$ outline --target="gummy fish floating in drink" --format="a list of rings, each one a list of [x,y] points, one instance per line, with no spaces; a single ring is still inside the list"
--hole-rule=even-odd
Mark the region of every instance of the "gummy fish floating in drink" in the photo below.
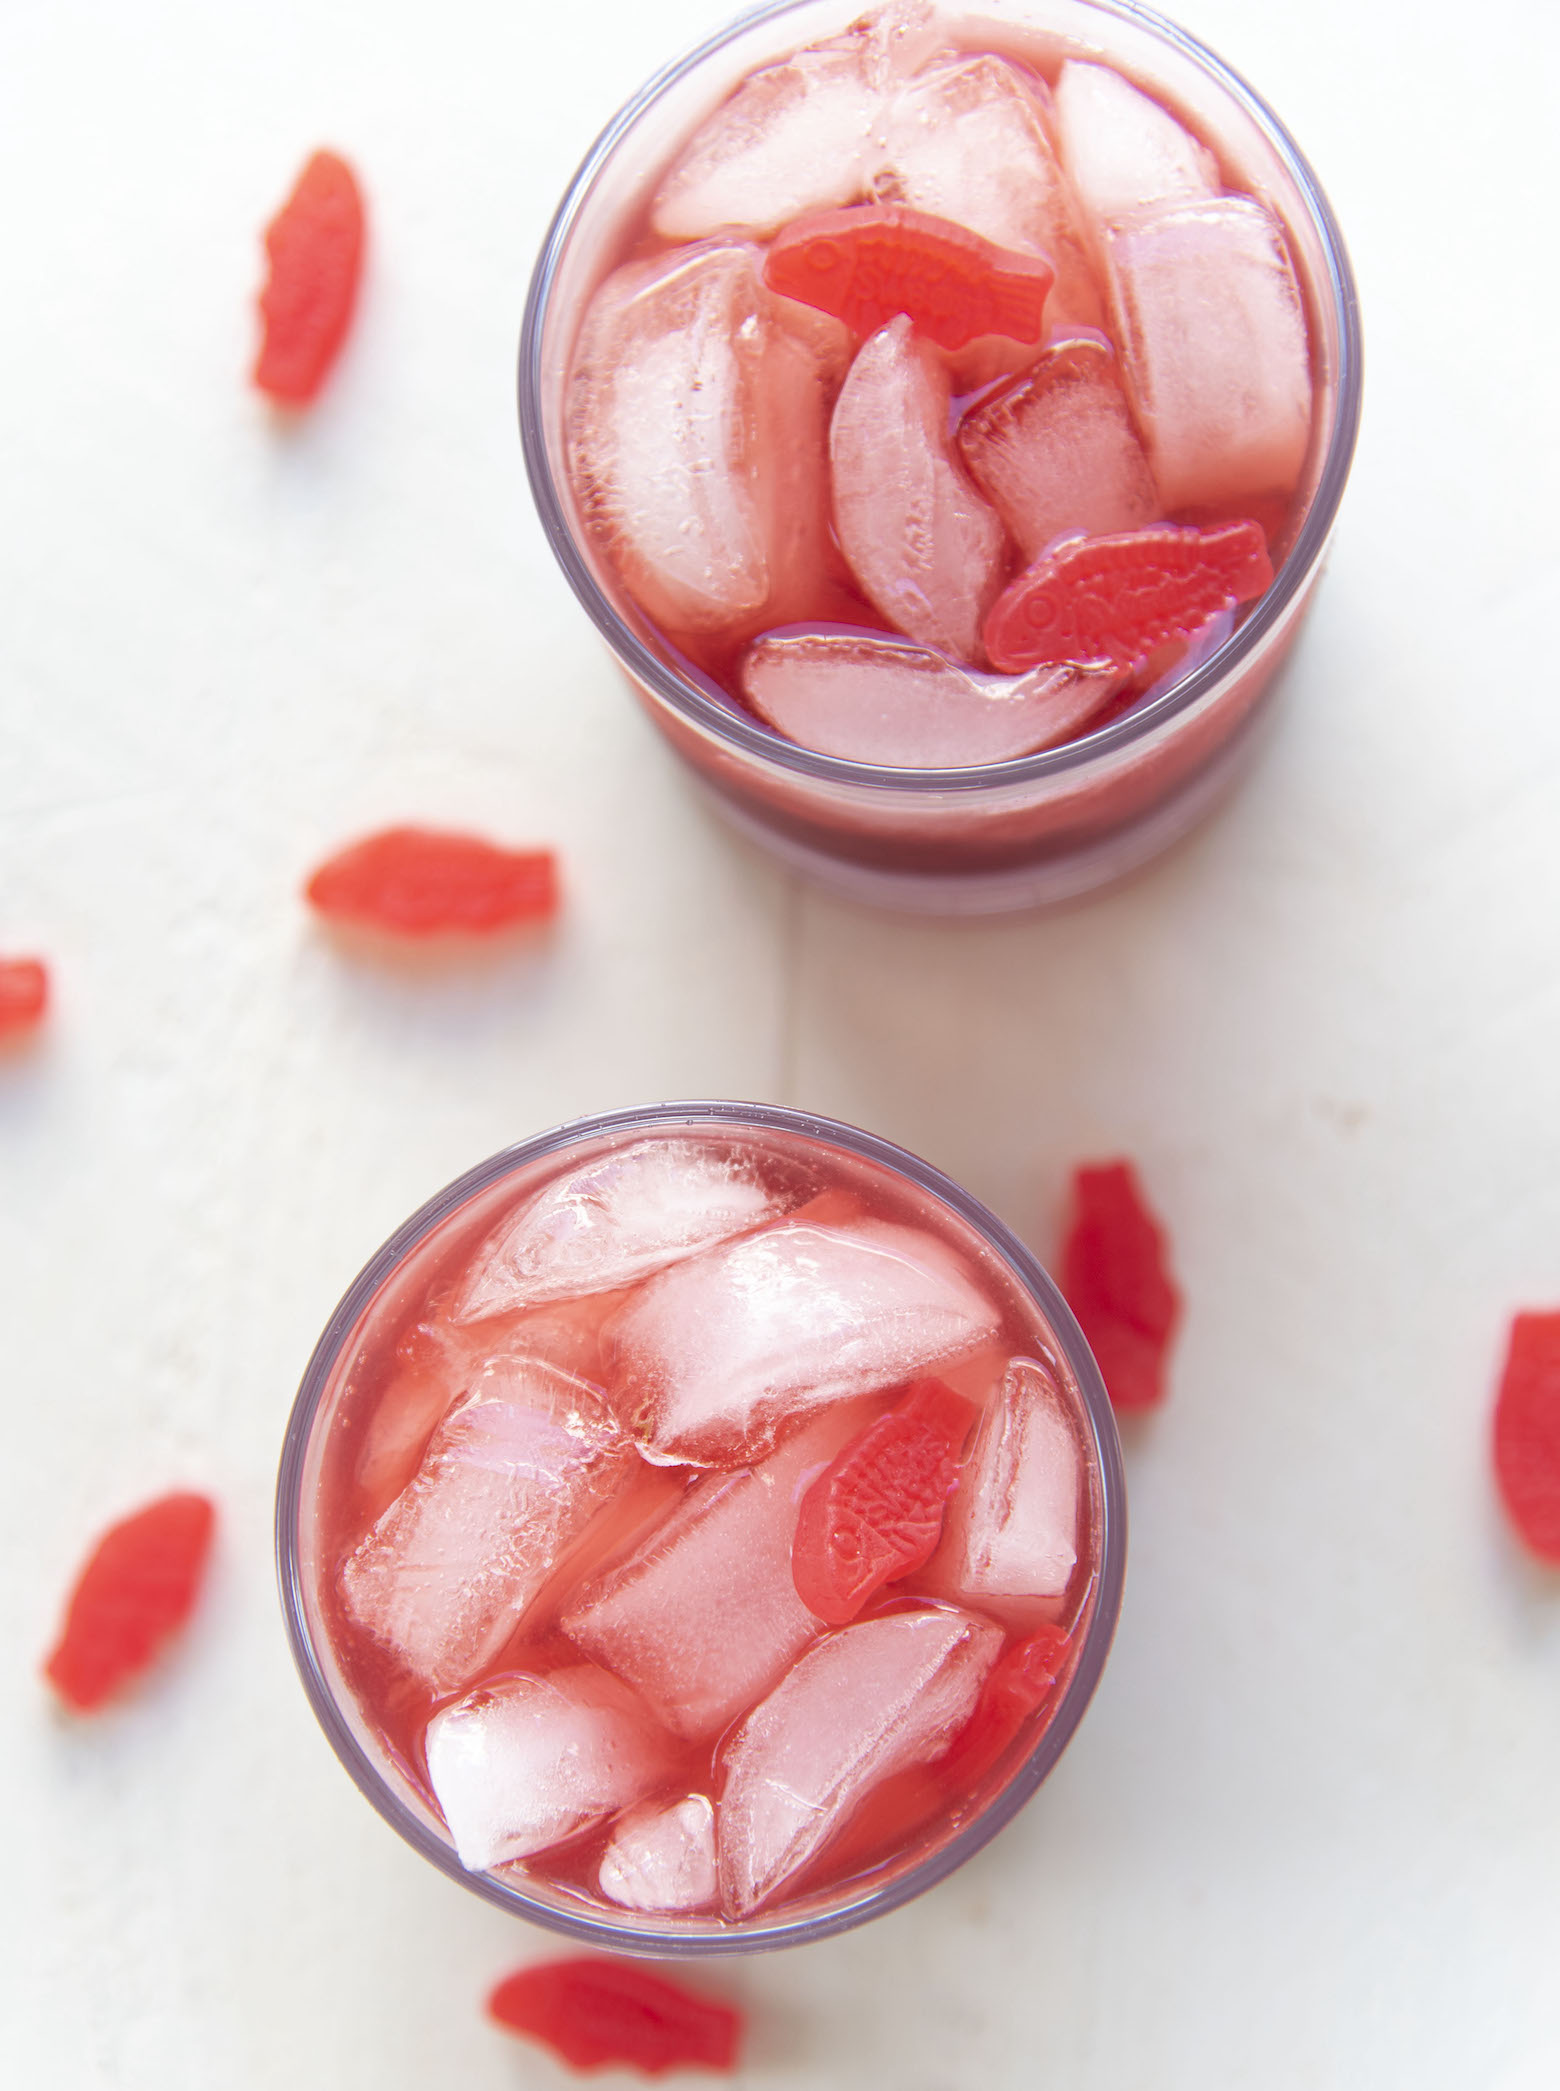
[[[1019,343],[1038,344],[1055,271],[1048,260],[1004,249],[948,220],[898,206],[862,205],[803,218],[780,234],[768,251],[763,277],[770,288],[844,321],[859,336],[869,335],[898,314],[908,315],[916,331],[946,350],[958,350],[982,335],[1000,335]]]
[[[1130,668],[1170,641],[1189,641],[1214,617],[1262,593],[1271,584],[1272,570],[1263,533],[1255,521],[1244,520],[1207,530],[1166,526],[1113,536],[1067,540],[1020,575],[999,598],[986,619],[983,642],[995,666],[1011,672],[1067,663]]]

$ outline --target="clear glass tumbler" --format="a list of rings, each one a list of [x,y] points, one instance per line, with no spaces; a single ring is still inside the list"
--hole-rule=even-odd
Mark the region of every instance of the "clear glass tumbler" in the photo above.
[[[486,1160],[431,1199],[369,1261],[332,1315],[305,1373],[286,1433],[277,1492],[277,1554],[286,1625],[305,1688],[326,1735],[361,1792],[411,1845],[447,1874],[504,1908],[583,1943],[663,1957],[751,1950],[812,1940],[853,1926],[906,1902],[959,1866],[1008,1822],[1051,1771],[1081,1720],[1107,1657],[1119,1607],[1125,1560],[1125,1498],[1118,1439],[1101,1378],[1074,1319],[1038,1262],[987,1209],[925,1162],[867,1133],[798,1111],[745,1103],[692,1101],[614,1112],[560,1126]],[[521,1861],[479,1872],[463,1869],[432,1793],[420,1743],[397,1726],[406,1686],[355,1634],[341,1599],[341,1565],[362,1534],[362,1480],[381,1440],[370,1433],[378,1403],[406,1356],[405,1339],[500,1219],[565,1172],[615,1156],[634,1143],[670,1139],[736,1144],[774,1169],[931,1235],[958,1258],[1028,1352],[1042,1360],[1068,1415],[1079,1468],[1077,1556],[1057,1623],[1070,1637],[1053,1691],[999,1755],[944,1797],[922,1798],[909,1828],[855,1851],[816,1885],[745,1916],[644,1914],[615,1906],[567,1868]]]
[[[1172,23],[1126,0],[993,0],[949,18],[962,44],[1004,49],[1043,67],[1069,55],[1112,64],[1211,141],[1231,178],[1281,218],[1309,319],[1315,400],[1312,433],[1287,552],[1265,597],[1199,666],[1079,739],[1043,752],[964,769],[896,769],[815,753],[774,733],[671,651],[627,596],[585,528],[566,471],[565,395],[581,314],[663,168],[695,124],[758,67],[845,30],[862,12],[861,0],[780,0],[743,17],[661,72],[612,120],[585,158],[554,219],[536,267],[524,321],[519,368],[520,419],[527,469],[545,531],[564,572],[646,711],[731,824],[803,873],[849,898],[935,915],[985,914],[1052,904],[1122,878],[1183,836],[1212,808],[1254,754],[1275,681],[1314,594],[1353,454],[1360,406],[1361,348],[1356,292],[1341,233],[1314,173],[1276,115],[1225,63]]]

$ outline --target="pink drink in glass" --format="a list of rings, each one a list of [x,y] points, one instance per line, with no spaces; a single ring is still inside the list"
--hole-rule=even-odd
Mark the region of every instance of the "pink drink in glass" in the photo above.
[[[599,141],[559,213],[534,282],[522,357],[522,422],[532,480],[555,551],[658,724],[739,824],[801,867],[856,896],[958,913],[1029,904],[1114,878],[1186,829],[1238,766],[1256,710],[1307,603],[1353,448],[1359,345],[1347,259],[1313,176],[1263,104],[1188,37],[1121,0],[1031,0],[966,18],[907,3],[854,19],[822,0],[796,0],[740,23],[650,85]],[[1015,650],[1015,589],[1061,559],[1069,602],[1160,603],[1102,647],[1098,616]],[[1236,530],[1252,565],[1180,596],[1164,565],[1205,562]],[[968,285],[970,270],[1024,290],[1017,308]]]
[[[575,1936],[656,1953],[740,1949],[818,1936],[893,1906],[930,1884],[988,1838],[1043,1778],[1080,1716],[1105,1656],[1119,1598],[1124,1518],[1114,1435],[1094,1364],[1048,1280],[992,1216],[920,1162],[851,1129],[762,1106],[666,1106],[569,1127],[483,1166],[418,1215],[364,1274],[324,1337],[294,1412],[278,1503],[283,1582],[296,1651],[320,1718],[364,1791],[421,1850],[492,1898]]]

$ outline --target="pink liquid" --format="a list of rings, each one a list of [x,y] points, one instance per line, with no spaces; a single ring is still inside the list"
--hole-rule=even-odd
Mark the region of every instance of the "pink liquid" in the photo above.
[[[622,1916],[622,1901],[603,1891],[603,1864],[626,1822],[697,1796],[720,1849],[719,1882],[676,1905],[636,1902],[672,1926],[774,1914],[879,1878],[950,1837],[991,1801],[1032,1750],[1063,1697],[1095,1614],[1102,1486],[1077,1391],[1055,1338],[1003,1263],[949,1209],[876,1165],[793,1135],[697,1131],[698,1164],[741,1190],[724,1240],[675,1250],[653,1270],[594,1269],[615,1282],[546,1299],[556,1242],[518,1278],[502,1271],[471,1319],[472,1288],[505,1233],[609,1151],[604,1140],[534,1172],[499,1205],[458,1215],[420,1249],[408,1281],[390,1287],[338,1371],[313,1506],[314,1600],[344,1686],[387,1765],[440,1811],[428,1750],[430,1721],[511,1680],[577,1677],[586,1663],[606,1669],[643,1758],[629,1801],[603,1805],[541,1847],[494,1864],[497,1875],[593,1912]],[[896,1619],[926,1621],[935,1635],[967,1619],[978,1650],[932,1733],[835,1806],[827,1838],[781,1869],[728,1852],[722,1839],[748,1836],[732,1793],[745,1725],[806,1665],[869,1624]],[[493,1360],[523,1357],[565,1375],[605,1450],[584,1521],[515,1566],[526,1594],[471,1632],[424,1633],[429,1613],[452,1619],[466,1601],[447,1577],[429,1596],[427,1522],[401,1557],[409,1512]],[[918,1378],[951,1387],[977,1409],[939,1548],[925,1568],[885,1584],[844,1627],[803,1616],[787,1573],[796,1506],[821,1468]],[[1024,1458],[1062,1460],[1064,1509],[1045,1512],[1077,1558],[1041,1576],[1042,1592],[1014,1590],[1012,1573],[970,1569],[993,1514],[980,1492],[999,1453],[994,1411],[1015,1359],[1034,1360],[1049,1436],[1025,1441]],[[910,1305],[876,1305],[832,1336],[783,1338],[758,1376],[733,1292],[806,1235],[807,1255],[832,1265],[842,1243],[871,1241],[869,1263],[889,1256]],[[636,1589],[640,1567],[697,1501],[755,1486],[736,1479],[769,1460],[786,1478],[748,1540],[714,1561],[720,1599],[711,1612],[695,1576],[686,1619],[650,1588],[651,1657],[602,1618],[602,1593]],[[1034,1642],[1054,1651],[1055,1684],[1015,1711],[997,1664]],[[728,1667],[765,1638],[777,1609],[799,1626],[729,1705]],[[462,1593],[508,1551],[510,1526],[489,1517],[482,1529],[503,1542],[456,1577]],[[942,1334],[903,1338],[924,1291],[940,1303]],[[704,1377],[684,1364],[684,1336],[725,1347]],[[634,1144],[630,1158],[662,1149],[678,1167],[689,1136],[677,1132]],[[564,1233],[601,1204],[592,1185],[564,1202]],[[662,1623],[684,1635],[684,1652],[668,1665],[653,1646]],[[771,1390],[748,1411],[731,1390],[750,1384]],[[852,1342],[871,1353],[835,1385]],[[1010,1538],[1034,1526],[1033,1504],[1004,1528]],[[707,1663],[696,1636],[707,1627],[722,1636]],[[743,1578],[747,1555],[767,1565]]]
[[[686,136],[609,256],[580,328],[567,406],[574,494],[597,547],[665,660],[730,703],[823,753],[894,766],[961,767],[1042,749],[1096,730],[1167,690],[1256,608],[1249,601],[1091,682],[1080,701],[997,731],[954,717],[990,713],[990,691],[947,680],[934,726],[883,727],[880,714],[905,714],[922,684],[889,675],[870,635],[932,649],[918,669],[948,664],[991,677],[980,624],[995,597],[1051,545],[1072,536],[1251,519],[1262,527],[1276,571],[1300,523],[1313,394],[1309,326],[1282,226],[1247,194],[1235,169],[1177,112],[1146,102],[1149,140],[1129,178],[1091,163],[1098,83],[1108,83],[1101,123],[1132,123],[1136,90],[1107,67],[1081,66],[1038,42],[1003,52],[961,44],[911,15],[895,55],[869,26],[801,52],[803,68],[855,65],[877,80],[864,120],[881,127],[855,167],[797,188],[798,213],[874,201],[903,202],[1055,264],[1041,340],[986,336],[952,353],[913,338],[886,385],[868,380],[867,363],[891,361],[884,346],[761,284],[774,216],[717,175],[700,184],[701,158],[785,69],[763,68]],[[767,343],[753,373],[732,367],[710,428],[694,429],[700,402],[720,387],[718,354],[691,387],[644,378],[678,323],[657,286],[688,256],[750,253],[754,287],[731,307]],[[1291,367],[1261,373],[1281,397],[1257,437],[1215,401],[1179,402],[1163,349],[1210,270],[1216,300],[1221,257],[1264,278],[1249,308],[1240,295],[1217,325],[1232,387],[1252,372],[1230,345],[1247,322],[1272,329],[1250,352]],[[1011,122],[1021,143],[1033,135],[1035,193],[1016,175],[1001,196],[927,145],[949,79],[997,97],[973,122]],[[978,550],[901,554],[898,530],[915,540],[934,492],[967,508]],[[821,694],[796,695],[795,655],[760,642],[816,634],[836,667]],[[940,439],[895,448],[894,416],[913,418],[913,387],[926,383],[947,417]],[[861,475],[880,449],[889,478],[910,462],[930,476],[900,511]],[[637,464],[612,417],[660,432],[685,417],[679,441],[651,441]],[[978,854],[999,865],[1005,854],[1001,825],[983,810]],[[648,512],[681,469],[692,476],[659,517]],[[702,515],[697,491],[730,480]],[[1109,105],[1109,82],[1128,96],[1127,115]],[[666,230],[687,220],[699,237],[676,240]],[[1030,433],[1012,440],[1013,409]]]

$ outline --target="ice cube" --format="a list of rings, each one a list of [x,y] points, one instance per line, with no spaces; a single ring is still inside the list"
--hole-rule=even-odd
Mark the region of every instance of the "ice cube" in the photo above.
[[[868,1219],[849,1227],[781,1223],[678,1265],[652,1278],[624,1305],[609,1333],[616,1350],[615,1402],[638,1435],[645,1455],[655,1462],[732,1463],[751,1457],[814,1408],[883,1388],[974,1348],[996,1327],[997,1312],[975,1287],[961,1259],[925,1232]]]
[[[641,1800],[667,1777],[674,1757],[668,1740],[620,1682],[587,1664],[539,1675],[517,1674],[478,1689],[438,1712],[428,1724],[425,1741],[429,1780],[463,1866],[479,1872],[551,1847],[608,1815]]]
[[[1077,734],[1116,689],[1117,678],[1048,667],[1016,678],[979,674],[928,648],[871,633],[835,629],[813,632],[793,630],[761,637],[745,656],[740,672],[743,691],[756,714],[789,738],[819,752],[856,761],[901,768],[965,767],[999,761],[1059,744]]]
[[[596,1385],[600,1383],[603,1370],[600,1336],[601,1324],[620,1304],[627,1287],[585,1293],[570,1299],[546,1300],[533,1307],[499,1311],[491,1316],[462,1322],[450,1328],[450,1335],[464,1338],[468,1346],[482,1346],[484,1355],[503,1354],[537,1359]]]
[[[1155,483],[1128,408],[1114,355],[1102,341],[1083,338],[1058,342],[1043,353],[1024,378],[967,413],[958,433],[959,448],[969,472],[1032,562],[1059,536],[1076,532],[1099,535],[1135,530],[1161,514]]]
[[[1213,154],[1161,107],[1107,66],[1068,60],[1061,69],[1055,92],[1055,115],[1062,158],[1078,199],[1098,238],[1110,224],[1148,203],[1220,194],[1219,166]]]
[[[437,1323],[418,1323],[397,1344],[394,1367],[365,1424],[354,1476],[370,1518],[376,1518],[404,1489],[419,1466],[432,1431],[465,1389],[470,1361]]]
[[[1066,1592],[1077,1558],[1079,1459],[1078,1442],[1051,1372],[1036,1360],[1024,1358],[1010,1362],[997,1400],[987,1409],[957,1488],[945,1514],[943,1542],[926,1572],[927,1587],[963,1603],[979,1606],[1060,1598]]]
[[[827,521],[823,490],[826,402],[844,346],[840,330],[782,307],[758,280],[755,248],[718,240],[624,267],[602,283],[589,307],[570,384],[568,415],[570,474],[586,521],[646,613],[674,630],[717,630],[759,613],[775,594],[794,590],[797,561],[824,562]],[[791,421],[783,443],[776,443],[771,395],[777,392]]]
[[[1103,298],[1081,238],[1072,200],[1045,126],[1042,83],[1005,59],[986,54],[936,66],[906,86],[891,104],[884,125],[884,160],[874,180],[874,194],[953,221],[1003,247],[1047,255],[1057,273],[1044,313],[1048,325],[1103,325]]]
[[[341,1568],[341,1590],[350,1617],[436,1692],[456,1690],[496,1657],[563,1554],[632,1470],[634,1455],[595,1388],[532,1358],[496,1357],[476,1376],[469,1393],[435,1430],[415,1475]]]
[[[785,623],[808,614],[828,590],[839,561],[830,543],[829,425],[833,400],[849,361],[851,336],[841,321],[798,303],[764,291],[760,306],[762,361],[757,391],[754,486],[763,519],[770,585],[758,622],[765,625]]]
[[[651,210],[652,229],[669,240],[697,239],[729,226],[765,236],[806,211],[850,202],[862,194],[879,151],[880,96],[868,79],[859,42],[843,41],[838,45],[808,49],[753,74],[699,128],[662,183]]]
[[[841,1449],[860,1416],[836,1408],[755,1468],[702,1478],[632,1556],[585,1592],[561,1620],[562,1629],[587,1654],[632,1685],[667,1728],[691,1741],[712,1738],[767,1691],[821,1627],[797,1595],[791,1571],[791,1549],[799,1501],[807,1480]]]
[[[853,363],[835,407],[830,437],[835,519],[840,545],[864,593],[891,625],[908,636],[968,662],[979,658],[979,622],[1001,583],[1005,541],[1001,522],[966,476],[951,450],[948,435],[949,381],[934,352],[914,338],[909,318],[901,314],[868,339]]]
[[[931,1609],[893,1613],[851,1625],[818,1641],[749,1717],[724,1753],[725,1779],[717,1812],[722,1901],[731,1917],[745,1916],[762,1905],[824,1846],[869,1791],[892,1774],[937,1757],[974,1710],[981,1684],[999,1653],[1003,1636],[998,1628],[961,1610]]]
[[[758,1225],[782,1211],[787,1199],[765,1185],[757,1155],[743,1149],[689,1139],[639,1141],[562,1174],[505,1220],[482,1247],[450,1313],[453,1322],[470,1322],[530,1305],[625,1286],[674,1261]]]
[[[1162,502],[1167,510],[1292,488],[1304,463],[1311,418],[1311,381],[1305,319],[1280,224],[1260,205],[1248,197],[1224,197],[1145,210],[1109,232],[1105,246],[1118,339]]]
[[[692,1793],[669,1805],[649,1801],[626,1813],[615,1826],[598,1871],[601,1894],[621,1906],[641,1911],[695,1911],[713,1904],[718,1892],[713,1804],[704,1793]]]
[[[889,4],[861,18],[837,43],[843,45],[855,44],[860,48],[863,73],[870,83],[886,94],[922,68],[943,51],[944,29],[932,0],[891,0]]]

